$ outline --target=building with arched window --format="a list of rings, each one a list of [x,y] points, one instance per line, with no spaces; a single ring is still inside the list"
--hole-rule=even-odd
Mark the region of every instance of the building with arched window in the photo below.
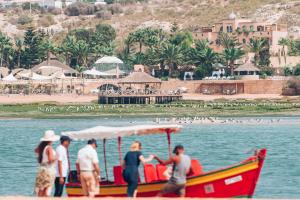
[[[276,54],[282,47],[278,43],[280,39],[288,37],[287,24],[275,24],[277,23],[272,24],[265,22],[256,21],[251,19],[238,17],[233,11],[226,20],[225,19],[217,23],[210,27],[203,27],[196,31],[194,36],[198,39],[207,39],[211,42],[211,46],[215,51],[219,52],[223,51],[222,46],[215,42],[218,38],[219,32],[224,32],[230,34],[236,34],[238,41],[245,44],[254,38],[263,38],[267,39],[270,45],[270,50],[272,54]]]

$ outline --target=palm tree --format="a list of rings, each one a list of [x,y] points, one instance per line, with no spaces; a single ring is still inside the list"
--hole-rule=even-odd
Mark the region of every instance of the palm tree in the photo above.
[[[143,45],[145,41],[145,33],[144,29],[140,29],[135,32],[129,35],[129,37],[132,37],[128,40],[132,40],[133,42],[137,42],[139,47],[139,53],[141,53],[143,48]]]
[[[78,65],[77,65],[75,69],[79,72],[80,76],[83,77],[83,73],[86,69],[86,67]]]
[[[194,64],[197,66],[201,66],[211,68],[214,63],[216,63],[219,57],[217,53],[211,48],[210,49],[209,44],[207,40],[200,40],[195,43],[195,48],[192,48],[188,56],[188,57],[193,65]]]
[[[82,83],[83,95],[85,90],[84,78],[83,73],[86,69],[86,67],[78,65],[76,65],[76,69],[79,73],[80,76],[82,80]]]
[[[54,55],[57,50],[57,47],[49,40],[45,40],[44,42],[43,40],[42,47],[43,50],[46,54],[46,58],[48,62],[50,59],[50,54],[53,53]]]
[[[227,67],[228,66],[230,67],[231,75],[232,77],[234,74],[234,67],[235,61],[241,58],[245,53],[241,48],[226,48],[228,49],[224,49],[223,54],[223,56],[227,63]]]
[[[4,66],[3,65],[4,57],[5,54],[9,52],[9,49],[13,48],[12,47],[12,45],[9,38],[1,34],[0,35],[0,55],[1,53],[0,58],[0,67]]]
[[[222,32],[218,35],[218,39],[220,43],[223,47],[225,49],[227,49],[235,47],[239,47],[240,45],[237,39],[234,35],[230,35],[226,33]]]
[[[195,48],[201,50],[202,49],[209,48],[209,41],[207,39],[203,39],[201,40],[197,40],[195,43]]]
[[[260,53],[268,49],[270,47],[267,44],[267,40],[262,38],[259,39],[257,38],[253,39],[251,39],[248,45],[249,50],[255,54],[254,57],[254,61],[256,66],[258,65],[260,58]]]
[[[66,64],[69,65],[70,65],[70,62],[71,58],[75,57],[74,54],[75,44],[76,46],[77,41],[75,37],[76,36],[70,36],[68,35],[65,39],[60,47],[60,51],[63,55],[64,53]]]
[[[282,47],[281,53],[282,53],[284,57],[285,63],[286,65],[286,55],[287,57],[286,47],[290,44],[290,40],[287,38],[281,38],[278,43],[278,45],[281,45]],[[282,54],[277,55],[280,57],[281,55]]]
[[[159,59],[160,63],[164,63],[162,64],[169,67],[169,74],[172,75],[173,71],[177,69],[178,65],[182,64],[183,63],[183,59],[184,57],[182,47],[180,46],[168,43],[164,43],[162,46],[161,50],[159,52]]]
[[[76,63],[80,65],[86,66],[88,58],[89,52],[90,54],[89,46],[84,40],[81,40],[77,41],[77,42],[75,46],[74,51],[74,52],[76,56],[76,61],[77,61]]]
[[[16,48],[15,51],[17,54],[17,66],[20,67],[21,53],[22,55],[23,47],[23,40],[21,39],[16,39],[15,44]]]
[[[177,45],[181,45],[183,49],[184,48],[188,48],[191,47],[194,41],[193,42],[193,37],[191,33],[189,32],[185,32],[181,31],[183,32],[179,32],[174,35],[169,39],[171,44]]]

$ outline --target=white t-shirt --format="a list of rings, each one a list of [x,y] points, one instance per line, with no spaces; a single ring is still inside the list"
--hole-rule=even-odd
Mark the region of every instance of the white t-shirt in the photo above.
[[[99,162],[96,150],[90,145],[86,145],[84,148],[80,149],[78,153],[78,157],[76,162],[79,163],[80,169],[80,170],[87,171],[93,171],[94,169],[93,163],[94,164],[95,164]]]
[[[69,165],[68,161],[67,150],[63,145],[59,145],[56,149],[56,152],[58,156],[58,161],[60,161],[62,162],[62,175],[63,177],[67,177],[67,176],[69,169]],[[56,164],[56,177],[60,177],[59,171],[58,168],[58,162]]]

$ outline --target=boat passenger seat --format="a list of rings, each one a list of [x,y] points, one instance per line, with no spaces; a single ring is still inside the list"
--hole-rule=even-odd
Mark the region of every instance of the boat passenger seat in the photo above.
[[[114,180],[116,185],[121,185],[126,184],[125,179],[124,181],[122,173],[123,169],[122,166],[114,166],[113,168]]]
[[[144,171],[145,181],[146,183],[158,181],[157,174],[156,175],[156,170],[153,164],[145,164],[144,167]]]
[[[191,162],[191,170],[189,174],[187,175],[190,176],[197,176],[203,173],[203,168],[198,160],[192,159]]]
[[[158,180],[163,181],[168,180],[168,179],[164,174],[164,173],[167,169],[167,166],[161,165],[162,164],[157,164],[156,167],[157,176]]]

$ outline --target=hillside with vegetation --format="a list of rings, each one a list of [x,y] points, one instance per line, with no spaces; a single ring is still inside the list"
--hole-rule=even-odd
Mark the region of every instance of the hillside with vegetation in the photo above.
[[[261,69],[261,76],[272,75],[273,71],[269,66],[270,62],[270,55],[268,43],[262,39],[253,40],[245,45],[239,44],[234,36],[223,34],[219,38],[224,49],[221,53],[214,52],[209,46],[208,41],[204,40],[196,41],[191,33],[203,26],[207,26],[227,17],[230,12],[235,11],[239,17],[249,17],[255,19],[267,20],[271,23],[276,21],[288,23],[291,30],[297,30],[299,17],[300,3],[296,1],[270,0],[243,0],[243,2],[236,0],[154,0],[144,1],[124,0],[117,3],[111,1],[106,5],[97,5],[85,2],[78,2],[62,9],[43,9],[34,3],[30,6],[27,2],[21,6],[13,5],[9,8],[2,8],[0,15],[0,25],[1,29],[0,42],[0,67],[6,67],[10,69],[21,68],[30,68],[43,61],[49,59],[50,54],[54,54],[60,60],[81,72],[86,68],[91,66],[97,58],[106,55],[118,55],[130,68],[135,64],[142,64],[153,67],[161,72],[159,76],[164,78],[170,77],[181,77],[183,71],[194,71],[197,78],[202,78],[212,73],[214,63],[220,63],[228,67],[227,75],[232,74],[236,62],[248,52],[254,52],[254,64]],[[289,46],[289,54],[300,55],[300,40],[285,39],[281,41],[282,47]],[[286,69],[287,74],[300,75],[300,65],[294,68]]]
[[[165,30],[169,30],[172,23],[176,22],[180,28],[192,31],[196,30],[203,26],[208,26],[222,19],[227,18],[231,12],[235,12],[240,17],[248,17],[259,20],[274,22],[287,23],[291,31],[300,31],[300,1],[294,0],[243,0],[242,2],[239,0],[145,0],[118,0],[116,4],[113,0],[105,0],[110,3],[106,5],[78,2],[62,9],[50,9],[46,10],[38,7],[36,4],[32,4],[31,14],[29,3],[26,3],[20,6],[13,5],[9,8],[2,8],[0,14],[0,26],[2,31],[12,37],[17,37],[23,34],[23,30],[29,26],[39,28],[44,28],[60,35],[72,29],[82,27],[87,28],[91,28],[100,23],[110,23],[117,31],[117,37],[123,37],[135,28],[154,26]]]

